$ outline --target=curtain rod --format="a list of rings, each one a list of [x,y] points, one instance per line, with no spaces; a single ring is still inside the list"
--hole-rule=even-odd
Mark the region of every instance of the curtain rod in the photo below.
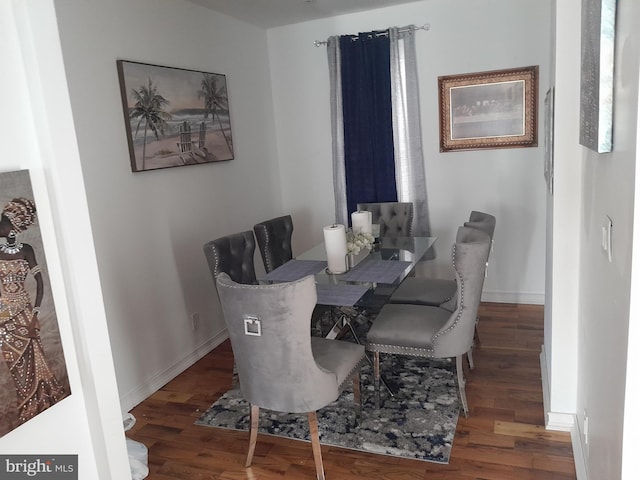
[[[425,25],[419,26],[408,27],[399,29],[400,33],[410,31],[421,30],[430,31],[430,24],[426,23]],[[323,41],[315,40],[313,45],[316,47],[320,47],[321,45],[325,45],[329,42],[327,40]],[[381,36],[388,35],[388,31],[384,31],[376,32],[377,35]],[[353,37],[356,39],[359,37],[355,36]]]

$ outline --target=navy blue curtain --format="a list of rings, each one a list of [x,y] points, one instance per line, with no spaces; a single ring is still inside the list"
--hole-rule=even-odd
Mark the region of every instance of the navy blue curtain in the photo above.
[[[349,35],[340,37],[341,72],[344,127],[344,148],[347,206],[349,214],[357,209],[357,203],[397,201],[394,158],[390,68],[390,45],[388,36],[372,32],[360,34],[356,37]]]

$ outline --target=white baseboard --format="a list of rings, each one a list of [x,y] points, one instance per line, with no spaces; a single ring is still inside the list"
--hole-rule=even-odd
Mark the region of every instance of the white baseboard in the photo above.
[[[577,480],[589,480],[587,464],[587,457],[578,426],[577,416],[574,415],[574,424],[571,430],[571,435],[576,475]]]
[[[544,305],[545,299],[544,293],[509,292],[483,291],[482,297],[482,301],[486,302],[499,303],[525,304]]]
[[[545,350],[543,344],[540,356],[540,364],[542,380],[543,399],[545,418],[545,426],[547,430],[563,431],[570,432],[577,480],[589,480],[587,465],[587,458],[586,454],[578,426],[578,420],[576,414],[555,412],[550,411],[549,385],[548,370],[546,364]]]
[[[223,342],[228,338],[228,331],[225,329],[198,346],[194,351],[164,371],[159,373],[129,392],[120,397],[120,404],[123,412],[128,412],[133,408],[187,369]]]

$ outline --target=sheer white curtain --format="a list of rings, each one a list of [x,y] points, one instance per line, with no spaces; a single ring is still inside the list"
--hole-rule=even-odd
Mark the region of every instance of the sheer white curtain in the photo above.
[[[398,201],[414,203],[414,215],[412,229],[413,235],[428,236],[430,231],[423,152],[422,145],[415,44],[415,32],[413,26],[406,28],[389,28],[390,48],[390,58],[394,147],[394,152]]]
[[[430,232],[423,153],[422,146],[414,33],[414,26],[400,28],[394,27],[389,29],[391,66],[391,84],[395,166],[398,201],[414,202],[414,216],[412,228],[413,235],[428,236]],[[344,159],[344,133],[343,124],[339,37],[333,36],[328,39],[327,46],[330,80],[331,123],[332,135],[333,170],[336,223],[348,225],[348,218],[346,194],[346,181]]]
[[[346,178],[344,158],[344,138],[341,78],[339,37],[333,36],[327,40],[327,51],[329,67],[330,81],[331,122],[332,140],[333,173],[335,205],[335,222],[338,224],[348,225],[347,199],[346,192]]]

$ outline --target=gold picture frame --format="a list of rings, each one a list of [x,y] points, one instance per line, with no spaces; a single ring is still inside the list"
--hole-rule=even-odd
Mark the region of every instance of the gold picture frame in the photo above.
[[[538,65],[518,68],[456,75],[442,76],[438,78],[439,94],[440,152],[444,151],[531,147],[537,146]]]

